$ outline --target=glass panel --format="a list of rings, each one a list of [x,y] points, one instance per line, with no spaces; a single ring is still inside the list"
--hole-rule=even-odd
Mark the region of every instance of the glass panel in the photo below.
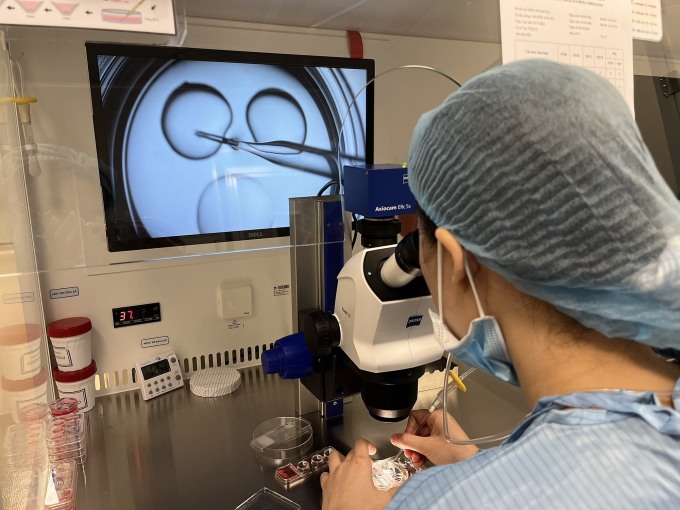
[[[186,377],[214,358],[236,368],[259,364],[259,349],[298,329],[298,310],[318,307],[332,313],[337,283],[333,276],[348,258],[362,250],[361,237],[356,235],[356,219],[344,210],[343,165],[371,163],[407,166],[411,135],[419,117],[459,88],[452,79],[462,83],[501,63],[499,0],[390,0],[311,2],[304,0],[174,1],[177,33],[169,36],[133,32],[3,25],[0,37],[0,113],[0,366],[4,391],[0,392],[0,445],[9,426],[20,418],[17,402],[48,402],[56,396],[49,364],[59,362],[47,335],[47,325],[62,318],[88,317],[92,324],[92,357],[97,363],[97,399],[139,387],[128,374],[138,362],[168,351],[175,352]],[[659,41],[634,41],[636,119],[661,172],[677,195],[680,185],[680,1],[661,1],[663,35]],[[42,2],[40,11],[28,12],[16,2],[0,2],[3,9],[16,4],[22,16],[45,14],[48,8],[66,24],[86,3]],[[153,322],[117,325],[114,311],[153,309]],[[118,13],[118,21],[153,22],[153,2],[139,2],[134,16]],[[155,496],[140,486],[111,488],[147,505]],[[8,463],[3,459],[0,489],[9,488]],[[401,216],[403,234],[415,229],[413,216]],[[249,314],[233,318],[230,306],[238,296],[238,307]],[[113,412],[112,407],[96,406],[92,416]],[[297,231],[289,232],[291,217],[300,221]],[[348,37],[347,30],[360,30],[361,40]],[[289,207],[290,197],[307,197]],[[350,52],[364,56],[366,60],[350,59]],[[41,2],[22,2],[29,10]]]

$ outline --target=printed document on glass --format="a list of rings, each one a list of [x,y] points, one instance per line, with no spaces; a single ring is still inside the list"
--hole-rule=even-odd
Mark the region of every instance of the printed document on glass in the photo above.
[[[632,0],[632,25],[633,37],[637,39],[656,42],[660,42],[663,37],[663,30],[662,17],[661,0]]]
[[[531,58],[543,58],[587,68],[610,81],[624,97],[634,113],[632,12],[630,0],[501,0],[501,16],[502,55],[504,63]]]
[[[31,0],[0,0],[0,24],[13,25],[42,26],[70,28],[80,28],[138,32],[175,35],[175,13],[172,0],[55,0],[51,1]]]

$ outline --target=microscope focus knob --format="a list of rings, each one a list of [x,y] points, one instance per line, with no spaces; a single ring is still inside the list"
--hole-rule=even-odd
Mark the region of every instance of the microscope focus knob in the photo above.
[[[304,319],[303,329],[306,343],[310,352],[313,356],[320,357],[325,356],[331,353],[332,348],[340,344],[341,334],[339,323],[335,317],[320,310],[316,310],[307,314]]]

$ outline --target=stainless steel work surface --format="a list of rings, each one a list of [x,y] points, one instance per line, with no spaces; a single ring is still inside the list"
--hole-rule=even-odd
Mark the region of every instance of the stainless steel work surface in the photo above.
[[[190,393],[187,380],[185,387],[145,402],[136,391],[100,397],[89,414],[89,452],[77,491],[77,503],[80,510],[189,509],[232,509],[263,487],[267,487],[297,502],[305,509],[320,508],[321,493],[318,478],[287,491],[274,480],[274,467],[259,465],[250,444],[253,429],[261,422],[275,416],[294,416],[294,381],[283,380],[276,376],[265,376],[259,368],[242,369],[242,386],[232,394],[217,398],[201,398]],[[403,429],[404,423],[390,424],[382,423],[370,418],[358,396],[356,402],[345,405],[345,419],[325,430],[317,413],[306,416],[314,427],[314,450],[331,444],[344,453],[357,437],[367,437],[381,444],[381,450],[394,451],[388,440],[391,432]]]
[[[260,466],[250,445],[253,429],[264,420],[279,416],[294,416],[295,382],[263,374],[260,366],[241,370],[242,386],[232,394],[217,398],[201,398],[190,393],[187,380],[185,387],[145,402],[136,391],[97,398],[94,410],[89,412],[89,454],[76,492],[79,510],[192,509],[232,509],[263,487],[267,487],[299,503],[303,509],[320,508],[321,489],[317,478],[287,491],[274,480],[274,466]],[[378,447],[377,459],[397,453],[388,436],[405,428],[405,422],[383,423],[370,417],[359,396],[355,396],[353,402],[345,404],[344,418],[331,424],[324,423],[317,414],[305,415],[314,427],[314,450],[330,444],[345,454],[358,438],[367,438]],[[497,430],[499,414],[515,423],[527,412],[517,390],[480,373],[466,381],[474,398],[454,402],[453,410],[472,437],[491,426]]]

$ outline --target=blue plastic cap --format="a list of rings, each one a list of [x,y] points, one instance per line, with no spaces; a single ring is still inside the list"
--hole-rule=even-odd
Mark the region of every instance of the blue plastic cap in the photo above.
[[[307,347],[303,333],[296,333],[280,339],[275,342],[273,348],[265,351],[262,355],[261,361],[265,374],[278,374],[285,379],[290,379],[306,377],[313,373],[314,359]]]
[[[275,348],[267,350],[262,353],[261,363],[265,374],[282,374],[283,365],[283,361],[282,350],[278,348],[275,343]]]

